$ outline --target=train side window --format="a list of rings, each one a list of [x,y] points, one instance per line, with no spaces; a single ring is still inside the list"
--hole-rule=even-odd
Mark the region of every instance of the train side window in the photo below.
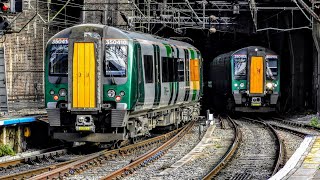
[[[178,58],[176,59],[177,65],[177,73],[176,73],[178,77],[177,76],[177,81],[180,82],[184,81],[184,59],[180,58]]]
[[[174,75],[175,69],[175,62],[173,58],[168,58],[168,71],[169,69],[168,73],[169,72],[168,74],[169,78],[169,82],[174,82],[175,80],[175,73]]]
[[[162,57],[162,82],[169,82],[169,72],[168,63],[169,59],[166,57]]]
[[[186,75],[186,81],[190,81],[190,68],[188,67],[190,67],[189,63],[190,63],[189,59],[186,59],[185,71]]]
[[[137,59],[138,73],[138,83],[140,84],[142,80],[140,79],[142,79],[141,70],[141,65],[142,67],[141,62],[142,64],[141,59],[141,47],[139,46],[137,46]]]
[[[145,75],[145,79],[146,83],[153,83],[153,57],[150,55],[144,55],[144,65]]]
[[[189,57],[188,50],[184,50],[185,52],[185,72],[186,76],[185,74],[186,78],[186,82],[189,82],[190,80],[190,75],[189,77],[190,73],[189,63],[190,63]]]

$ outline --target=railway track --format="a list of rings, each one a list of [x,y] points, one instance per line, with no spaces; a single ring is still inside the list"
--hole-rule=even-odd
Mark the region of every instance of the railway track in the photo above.
[[[296,132],[292,132],[289,130],[279,129],[275,127],[275,128],[278,132],[280,138],[283,144],[283,161],[280,165],[280,167],[279,169],[283,167],[299,147],[301,143],[302,143],[305,136],[304,136],[301,134],[297,134]]]
[[[277,128],[282,129],[288,131],[292,133],[296,133],[298,135],[302,137],[306,135],[320,135],[320,128],[311,126],[311,125],[299,123],[281,119],[279,118],[269,118],[263,121],[266,121],[273,126],[274,126]]]
[[[219,171],[218,170],[211,176],[207,176],[203,179],[210,179],[214,177],[214,179],[249,179],[247,178],[256,179],[266,179],[270,177],[276,173],[282,161],[283,149],[279,136],[275,130],[269,125],[265,123],[258,120],[246,119],[242,118],[241,120],[236,120],[236,124],[238,124],[238,128],[242,133],[242,140],[237,150],[233,157],[228,163],[226,167]],[[220,163],[225,164],[226,162],[222,160]]]
[[[277,129],[278,133],[280,136],[284,147],[283,162],[280,167],[281,169],[286,163],[299,147],[305,137],[311,135],[316,135],[320,134],[318,128],[315,128],[311,126],[299,123],[284,120],[276,118],[269,118],[271,119],[263,120],[264,121],[268,123],[276,129]]]
[[[61,162],[62,158],[66,159],[67,158],[72,158],[76,156],[77,155],[70,154],[68,150],[64,148],[63,150],[61,146],[60,145],[60,149],[56,150],[51,150],[54,149],[58,149],[56,148],[52,148],[45,150],[48,152],[41,153],[37,155],[34,155],[16,159],[8,161],[1,162],[0,165],[0,179],[5,179],[11,175],[9,174],[17,174],[21,172],[22,171],[27,171],[41,167],[45,165],[55,164],[59,162]]]
[[[167,150],[166,154],[156,161],[145,167],[139,169],[132,175],[125,178],[127,180],[139,180],[158,179],[158,180],[162,179],[166,180],[167,179],[184,179],[187,177],[190,179],[196,179],[195,176],[200,171],[192,171],[192,169],[187,169],[190,171],[184,171],[182,170],[185,164],[188,164],[193,158],[191,157],[194,151],[203,140],[206,139],[207,133],[211,134],[214,129],[213,125],[209,127],[207,126],[203,126],[203,131],[199,131],[200,126],[205,124],[204,122],[202,123],[199,122],[194,125],[185,136],[180,139],[174,146]],[[190,172],[195,172],[191,175]]]
[[[184,132],[187,128],[191,126],[191,123],[189,125],[179,129],[169,132],[169,133],[140,142],[117,149],[111,150],[105,150],[68,161],[58,164],[54,165],[33,170],[34,171],[25,172],[5,177],[5,179],[20,179],[24,178],[37,179],[54,179],[72,177],[72,175],[79,174],[87,170],[97,166],[102,165],[118,157],[122,157],[127,156],[136,152],[142,151],[146,149],[152,149],[163,144],[166,144],[167,141],[173,137],[180,137],[182,134],[179,132]],[[138,161],[142,158],[134,159],[134,162]],[[128,171],[125,171],[124,174],[128,173]]]
[[[203,179],[211,179],[215,176],[215,179],[244,179],[248,178],[255,179],[269,177],[279,169],[292,154],[303,137],[314,134],[320,134],[317,128],[310,127],[303,124],[295,123],[279,119],[272,119],[264,120],[260,118],[253,119],[247,118],[242,118],[242,120],[234,120],[230,118],[220,118],[219,123],[221,130],[230,129],[232,126],[235,135],[233,143],[215,166]],[[32,177],[31,179],[48,179],[57,178],[78,179],[76,175],[92,169],[103,164],[108,164],[112,167],[115,162],[120,165],[108,170],[108,175],[98,176],[102,179],[117,179],[122,178],[130,174],[139,169],[148,165],[153,161],[158,159],[166,153],[182,136],[180,133],[187,133],[186,127],[176,135],[174,140],[167,141],[179,131],[177,130],[155,138],[150,139],[134,145],[130,145],[116,150],[106,150],[86,156],[79,157],[72,160],[31,170],[1,177],[0,179],[24,179]],[[253,128],[249,131],[258,132],[248,136],[256,136],[260,138],[269,133],[263,132],[264,135],[259,135],[258,126],[264,126],[263,131],[267,129],[272,132],[275,140],[273,140],[280,151],[276,151],[278,157],[271,157],[271,154],[259,157],[259,153],[252,153],[258,157],[251,157],[246,153],[241,151],[241,147],[248,150],[250,147],[243,147],[241,140],[241,130],[245,132],[245,136],[250,128],[244,129],[244,126],[252,123]],[[18,167],[20,163],[41,163],[41,161],[52,160],[54,156],[60,156],[53,152],[46,155],[40,155],[36,157],[30,157],[21,159],[17,163],[11,162],[6,162],[8,165],[0,164],[0,174],[2,169]],[[268,157],[274,161],[273,168],[270,167],[271,161],[265,162],[268,166],[265,172],[257,173],[255,167],[259,167],[258,163],[250,163],[254,161],[263,161]],[[143,155],[132,156],[136,158],[131,158],[131,164],[126,159],[122,162],[118,162],[118,158],[123,158],[133,154],[142,149]],[[234,160],[237,165],[233,174],[225,176],[231,171],[226,170],[234,163]],[[261,143],[270,145],[270,143],[262,143],[256,142],[252,143],[259,146],[255,147],[263,151],[263,147],[259,147]],[[279,136],[283,140],[284,147],[280,147],[281,142]],[[294,136],[298,140],[289,141]],[[61,156],[67,152],[61,150]],[[245,154],[244,160],[240,157]],[[244,163],[245,158],[249,163]],[[247,141],[248,145],[253,142]],[[278,129],[276,133],[274,129]],[[230,123],[226,124],[227,120]]]
[[[63,149],[63,146],[57,146],[55,147],[49,148],[42,150],[39,153],[39,154],[30,155],[5,161],[0,162],[0,175],[1,173],[1,172],[7,169],[11,169],[22,164],[33,164],[35,160],[36,161],[43,160],[41,159],[53,158],[67,153],[67,149]]]
[[[205,176],[202,178],[205,180],[211,179],[215,176],[217,175],[217,174],[227,163],[234,155],[238,148],[240,144],[242,136],[241,132],[234,120],[229,117],[228,117],[223,120],[219,115],[219,120],[221,125],[221,129],[225,129],[226,127],[225,122],[228,121],[232,124],[234,133],[234,136],[232,144],[231,144],[226,152],[223,156],[216,164],[212,170]]]
[[[159,147],[151,151],[150,151],[137,159],[128,165],[108,175],[101,178],[106,180],[111,179],[118,179],[132,173],[138,169],[138,168],[147,166],[149,164],[154,161],[158,159],[162,156],[172,147],[192,128],[195,122],[196,121],[193,121],[181,131],[172,138]]]
[[[55,168],[64,165],[68,161],[83,157],[81,154],[86,154],[98,151],[98,149],[94,147],[84,146],[80,146],[72,148],[63,148],[66,146],[58,146],[61,148],[57,150],[51,150],[57,148],[51,148],[43,151],[49,151],[37,155],[31,156],[26,157],[13,160],[4,162],[1,163],[2,169],[0,172],[0,179],[13,179],[13,178],[17,179],[26,178]]]

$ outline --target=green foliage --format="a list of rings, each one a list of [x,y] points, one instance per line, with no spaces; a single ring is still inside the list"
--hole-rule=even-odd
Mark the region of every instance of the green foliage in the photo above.
[[[15,155],[15,153],[11,147],[7,145],[0,145],[0,157],[8,155],[12,155],[11,156]]]
[[[313,117],[310,122],[310,125],[316,127],[320,127],[319,121],[318,117]]]

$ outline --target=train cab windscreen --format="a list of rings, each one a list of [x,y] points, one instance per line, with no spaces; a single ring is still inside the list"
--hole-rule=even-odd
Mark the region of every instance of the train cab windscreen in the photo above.
[[[128,46],[126,45],[106,45],[105,52],[105,62],[104,60],[105,66],[105,75],[108,77],[126,77],[127,65],[127,56]]]
[[[267,67],[266,65],[267,70],[266,71],[266,75],[268,80],[275,80],[277,78],[278,72],[278,62],[277,58],[266,58],[266,63]]]
[[[247,57],[245,56],[234,56],[234,78],[237,80],[242,80],[246,79],[247,71]]]
[[[52,44],[50,49],[49,70],[49,75],[58,76],[66,76],[68,72],[68,44]]]

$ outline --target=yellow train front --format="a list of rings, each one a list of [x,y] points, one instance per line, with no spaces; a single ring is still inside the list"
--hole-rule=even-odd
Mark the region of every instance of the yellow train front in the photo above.
[[[214,108],[221,107],[221,102],[225,102],[225,106],[228,111],[251,112],[269,112],[276,111],[277,105],[279,105],[280,87],[280,63],[278,55],[269,49],[257,46],[251,46],[228,53],[220,55],[213,60],[210,65],[210,75],[208,83]]]
[[[201,96],[202,84],[202,59],[199,51],[188,43],[166,39],[146,34],[126,31],[116,28],[103,25],[91,24],[83,24],[66,29],[58,33],[49,40],[46,50],[45,65],[45,99],[51,131],[53,138],[74,142],[116,142],[126,140],[134,140],[138,137],[148,135],[153,128],[173,128],[185,123],[198,116],[199,112],[199,100]]]

